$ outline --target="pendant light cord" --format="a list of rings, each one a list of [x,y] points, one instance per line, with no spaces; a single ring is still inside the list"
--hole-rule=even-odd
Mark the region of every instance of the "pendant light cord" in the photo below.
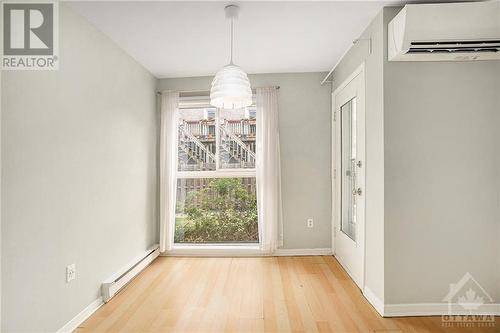
[[[230,40],[231,38],[230,45],[230,65],[233,65],[233,23],[234,19],[232,18],[231,17],[230,28]]]

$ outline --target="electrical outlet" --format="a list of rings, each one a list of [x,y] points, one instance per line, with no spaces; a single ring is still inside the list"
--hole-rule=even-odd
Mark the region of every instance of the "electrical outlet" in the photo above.
[[[76,264],[71,264],[66,267],[66,282],[68,283],[76,278]]]
[[[309,228],[313,228],[314,226],[313,218],[308,218],[307,221],[307,227]]]

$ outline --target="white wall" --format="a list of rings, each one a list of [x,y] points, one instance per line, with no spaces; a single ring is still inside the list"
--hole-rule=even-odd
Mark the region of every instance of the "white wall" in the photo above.
[[[258,74],[249,76],[252,86],[256,87],[277,85],[281,87],[278,93],[281,155],[282,183],[284,223],[284,248],[292,249],[315,248],[329,248],[331,244],[331,230],[330,221],[331,217],[330,152],[330,89],[328,85],[321,86],[320,82],[326,73],[295,73],[293,74]],[[196,77],[194,78],[166,79],[159,80],[159,89],[186,90],[209,90],[212,77]],[[306,229],[306,221],[308,217],[314,217],[314,229]]]
[[[156,123],[155,78],[92,26],[61,4],[60,9],[60,71],[7,71],[2,74],[2,122],[1,126],[2,188],[2,332],[26,331],[47,332],[57,330],[99,296],[101,282],[155,242],[156,234]],[[77,279],[68,284],[65,281],[65,266],[76,262]]]

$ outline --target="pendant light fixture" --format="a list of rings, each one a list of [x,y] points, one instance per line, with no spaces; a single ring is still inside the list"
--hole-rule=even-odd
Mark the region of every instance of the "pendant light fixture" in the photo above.
[[[238,66],[233,63],[233,27],[234,19],[237,19],[239,11],[239,7],[235,5],[229,5],[225,7],[225,17],[230,20],[231,37],[230,50],[230,63],[217,72],[212,82],[210,93],[210,104],[215,107],[225,109],[237,109],[249,106],[252,104],[252,93],[251,86],[246,73]]]

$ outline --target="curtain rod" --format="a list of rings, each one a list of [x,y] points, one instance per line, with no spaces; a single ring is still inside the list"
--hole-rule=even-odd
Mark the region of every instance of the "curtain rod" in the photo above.
[[[202,93],[209,94],[210,91],[206,90],[182,90],[178,91],[180,94],[187,93]],[[257,88],[264,88],[273,87],[277,89],[278,91],[280,88],[280,86],[268,86],[264,87],[260,87],[252,88],[252,92],[255,92]],[[168,89],[166,90],[156,91],[157,94],[161,94],[162,92],[177,91]]]

